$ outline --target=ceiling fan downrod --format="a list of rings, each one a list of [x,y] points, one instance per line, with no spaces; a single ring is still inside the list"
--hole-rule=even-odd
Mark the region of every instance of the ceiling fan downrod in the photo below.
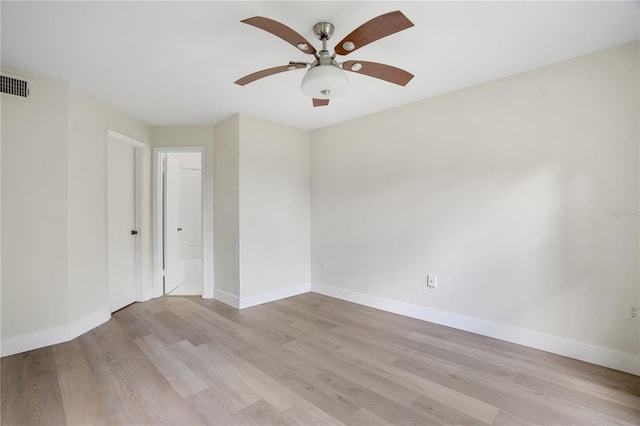
[[[336,55],[330,56],[327,48],[327,42],[332,36],[334,32],[334,24],[327,22],[319,22],[314,25],[313,30],[315,35],[322,43],[322,49],[316,55],[317,59],[324,58],[332,58]]]

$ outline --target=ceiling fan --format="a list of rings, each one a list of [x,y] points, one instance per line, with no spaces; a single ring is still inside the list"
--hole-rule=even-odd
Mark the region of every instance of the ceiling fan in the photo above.
[[[364,61],[351,61],[339,62],[335,60],[336,55],[345,56],[370,43],[415,25],[401,11],[393,11],[374,18],[358,27],[337,44],[332,55],[327,48],[327,42],[334,33],[334,25],[328,22],[320,22],[314,25],[313,32],[322,43],[322,48],[318,51],[302,36],[284,24],[268,18],[257,16],[240,21],[254,26],[281,38],[302,52],[316,57],[313,62],[291,61],[286,65],[266,69],[244,76],[233,83],[243,86],[257,80],[277,73],[310,67],[302,80],[301,91],[313,99],[313,107],[329,105],[329,99],[344,95],[348,91],[350,83],[345,71],[355,72],[404,86],[413,78],[412,74],[404,70],[386,64]]]

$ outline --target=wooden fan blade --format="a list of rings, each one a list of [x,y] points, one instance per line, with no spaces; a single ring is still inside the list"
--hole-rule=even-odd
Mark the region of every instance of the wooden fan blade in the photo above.
[[[234,82],[236,84],[243,86],[247,84],[262,78],[275,74],[295,69],[306,68],[306,64],[301,64],[292,64],[265,69],[245,76]]]
[[[312,55],[316,53],[315,48],[301,35],[289,27],[277,21],[263,17],[258,16],[242,20],[241,22],[254,26],[270,33],[284,40],[295,47],[303,53],[312,54]]]
[[[344,70],[366,75],[380,79],[403,86],[405,86],[414,76],[410,73],[402,69],[379,63],[363,61],[346,61],[343,65]]]
[[[313,98],[313,106],[316,107],[323,106],[327,106],[329,103],[329,99],[321,99]]]
[[[415,25],[400,11],[394,11],[379,16],[363,24],[348,35],[336,45],[335,52],[339,55],[346,55],[368,44],[387,36],[411,27]],[[353,43],[354,47],[349,50],[343,46],[348,42]]]

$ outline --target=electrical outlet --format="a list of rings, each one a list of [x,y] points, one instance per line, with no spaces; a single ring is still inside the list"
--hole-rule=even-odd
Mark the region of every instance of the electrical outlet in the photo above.
[[[437,276],[434,274],[428,274],[427,277],[427,287],[433,289],[437,288]]]
[[[323,270],[327,270],[328,268],[327,260],[322,260],[321,263],[321,269]]]
[[[626,305],[625,314],[625,318],[629,320],[638,321],[640,321],[640,307],[632,305]]]

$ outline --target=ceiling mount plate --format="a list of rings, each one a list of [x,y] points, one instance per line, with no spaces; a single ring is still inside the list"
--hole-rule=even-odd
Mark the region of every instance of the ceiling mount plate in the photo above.
[[[334,30],[334,24],[327,22],[319,22],[313,26],[313,31],[316,37],[321,40],[329,40],[333,34]]]

